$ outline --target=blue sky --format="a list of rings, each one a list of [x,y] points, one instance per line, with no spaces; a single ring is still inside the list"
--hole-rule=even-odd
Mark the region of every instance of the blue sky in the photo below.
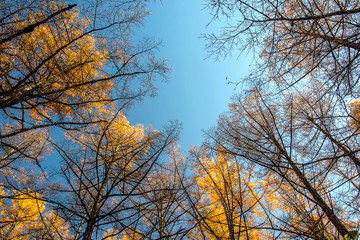
[[[207,28],[206,26],[212,18],[205,8],[204,1],[198,0],[172,0],[168,1],[158,1],[150,3],[148,8],[153,12],[146,20],[144,27],[139,31],[140,35],[154,38],[162,41],[163,45],[157,55],[168,60],[168,64],[172,69],[168,82],[158,84],[158,95],[154,98],[146,98],[144,102],[134,107],[128,114],[128,118],[131,124],[141,123],[146,126],[150,125],[155,129],[159,129],[170,120],[179,120],[183,125],[184,129],[181,138],[180,144],[183,151],[187,151],[191,145],[201,145],[203,138],[202,131],[216,125],[217,116],[226,110],[234,91],[234,85],[227,85],[227,80],[235,82],[246,75],[251,61],[250,57],[229,58],[218,61],[213,58],[207,58],[207,53],[205,47],[205,40],[200,38],[200,34],[210,32],[220,26],[216,23]]]

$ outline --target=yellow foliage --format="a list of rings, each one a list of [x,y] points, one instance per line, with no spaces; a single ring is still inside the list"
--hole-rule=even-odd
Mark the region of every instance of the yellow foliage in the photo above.
[[[354,129],[355,132],[359,132],[360,124],[360,101],[357,99],[353,99],[349,104],[351,117],[349,121],[350,126]]]
[[[144,139],[145,135],[144,129],[143,125],[139,124],[132,126],[130,124],[126,117],[122,112],[118,112],[114,117],[113,108],[109,109],[102,108],[104,109],[99,109],[99,113],[94,113],[94,115],[98,114],[98,117],[94,118],[100,120],[99,123],[89,126],[90,130],[97,133],[88,135],[88,131],[80,134],[80,136],[75,138],[85,147],[89,144],[96,146],[101,139],[105,143],[110,145],[113,147],[111,149],[117,152],[121,152],[126,155],[126,153],[137,147],[140,142]]]
[[[96,155],[99,161],[97,162],[98,167],[106,165],[106,169],[111,169],[116,166],[130,171],[134,163],[142,156],[147,153],[156,131],[146,130],[141,124],[131,125],[122,112],[117,112],[115,115],[115,109],[111,108],[109,109],[100,109],[102,110],[92,112],[94,121],[99,121],[95,124],[87,125],[87,127],[75,132],[67,132],[66,135],[69,139],[77,144],[84,151],[90,151]],[[94,163],[88,159],[87,161],[82,161],[82,164],[89,164],[89,166]]]
[[[68,239],[70,235],[67,225],[64,220],[51,211],[45,211],[45,205],[40,195],[29,190],[20,192],[16,191],[11,192],[13,196],[10,202],[3,200],[9,198],[7,192],[0,188],[0,221],[2,225],[0,229],[0,239],[17,239],[21,240],[42,239],[45,237],[45,239]]]
[[[10,209],[10,213],[14,219],[18,219],[26,221],[32,221],[36,219],[39,215],[39,214],[43,212],[45,207],[43,203],[39,194],[30,192],[26,194],[22,193],[18,196],[15,197],[12,201],[11,207]]]
[[[108,129],[109,135],[109,142],[122,143],[126,143],[126,145],[135,146],[144,138],[144,129],[143,125],[139,124],[132,126],[130,124],[123,113],[119,113],[119,115],[114,122],[110,125]]]
[[[26,234],[28,230],[34,229],[36,225],[36,221],[44,210],[45,207],[43,203],[39,194],[28,191],[27,192],[19,193],[17,191],[13,191],[14,196],[9,204],[2,202],[0,213],[1,213],[0,219],[1,218],[0,222],[5,223],[4,226],[0,230],[0,236],[5,239],[30,239]],[[2,198],[6,194],[3,190],[2,192]]]
[[[58,215],[54,212],[50,210],[44,213],[41,221],[39,221],[38,227],[38,231],[42,231],[42,238],[45,235],[47,239],[72,239],[71,235],[69,231],[68,225],[65,220]]]
[[[4,91],[11,90],[16,86],[15,90],[17,94],[25,94],[47,96],[43,99],[31,98],[23,103],[30,109],[29,116],[36,121],[39,122],[55,113],[65,116],[71,116],[71,104],[81,103],[76,107],[86,110],[101,106],[108,100],[113,84],[110,80],[104,81],[95,81],[107,77],[103,72],[104,63],[108,60],[108,53],[95,38],[92,34],[86,32],[91,21],[79,17],[79,13],[74,9],[63,12],[60,18],[36,27],[31,33],[24,34],[8,43],[0,50],[0,69],[2,69],[0,83]],[[36,22],[44,19],[44,12],[39,10],[29,14],[27,21],[18,21],[14,19],[12,27],[18,31]],[[65,6],[59,1],[50,1],[46,7],[53,12],[60,10]],[[27,81],[17,86],[31,71],[39,66],[45,59],[49,59]],[[9,77],[3,77],[3,73],[9,75]],[[43,103],[38,105],[39,100]]]
[[[192,154],[196,156],[197,161],[195,162],[196,176],[195,181],[199,189],[199,193],[200,200],[197,207],[202,214],[198,220],[204,229],[208,239],[232,239],[233,237],[241,239],[248,237],[251,239],[262,239],[263,235],[258,230],[253,227],[266,221],[262,208],[259,206],[258,201],[266,202],[268,203],[272,201],[271,194],[265,192],[261,197],[258,188],[264,183],[256,182],[254,176],[256,173],[252,166],[239,165],[236,161],[219,146],[215,158],[208,157],[207,154],[197,149],[192,149]],[[192,239],[196,239],[197,234],[188,236]]]

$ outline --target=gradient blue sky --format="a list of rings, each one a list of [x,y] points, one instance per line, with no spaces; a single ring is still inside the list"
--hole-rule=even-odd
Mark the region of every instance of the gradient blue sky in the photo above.
[[[248,74],[248,69],[252,58],[244,56],[239,58],[235,57],[217,61],[213,58],[207,58],[207,53],[205,47],[205,40],[200,38],[200,34],[210,32],[219,27],[216,23],[210,27],[206,27],[212,17],[205,8],[204,1],[198,0],[168,0],[160,2],[150,3],[148,8],[152,11],[152,15],[147,18],[144,26],[138,34],[154,38],[162,41],[163,45],[157,55],[168,60],[168,64],[172,69],[168,82],[158,84],[158,95],[154,98],[146,98],[143,103],[135,106],[128,114],[128,118],[131,124],[141,123],[146,126],[150,125],[155,129],[159,129],[170,120],[179,120],[184,125],[180,143],[182,151],[187,151],[191,145],[201,145],[203,138],[202,130],[206,130],[215,125],[219,115],[226,110],[234,91],[234,85],[228,85],[226,78],[230,81],[236,82],[242,77]]]

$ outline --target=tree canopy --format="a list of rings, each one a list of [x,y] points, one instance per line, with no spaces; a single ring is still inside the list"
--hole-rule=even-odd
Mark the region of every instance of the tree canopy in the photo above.
[[[243,87],[235,94],[227,112],[219,116],[216,126],[206,132],[202,146],[193,146],[186,157],[178,143],[182,125],[174,120],[158,130],[129,122],[125,111],[146,97],[156,95],[156,81],[166,80],[169,70],[164,60],[155,56],[158,43],[148,39],[139,41],[133,34],[150,13],[146,0],[88,0],[71,2],[48,0],[5,0],[0,3],[0,184],[0,239],[137,239],[278,239],[355,240],[359,238],[360,210],[360,158],[359,154],[360,102],[358,81],[359,31],[360,0],[205,0],[213,21],[219,21],[224,27],[217,32],[203,36],[207,41],[207,50],[218,59],[251,50],[256,55],[252,73],[240,81]],[[49,163],[56,163],[55,167],[49,169]]]

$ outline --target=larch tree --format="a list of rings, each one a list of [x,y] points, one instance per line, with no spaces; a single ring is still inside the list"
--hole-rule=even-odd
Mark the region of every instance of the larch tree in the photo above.
[[[132,42],[132,32],[135,27],[141,25],[143,19],[150,13],[146,10],[144,1],[109,1],[105,3],[84,1],[79,6],[69,5],[62,1],[52,1],[48,0],[36,1],[26,0],[22,1],[3,1],[0,5],[1,19],[0,62],[0,103],[2,124],[0,136],[1,140],[2,167],[12,161],[11,156],[20,155],[27,158],[30,142],[39,143],[38,139],[21,142],[12,141],[14,135],[21,139],[30,138],[34,130],[42,131],[37,133],[47,138],[49,127],[53,126],[69,129],[75,129],[84,124],[93,122],[90,115],[83,114],[83,112],[90,112],[95,108],[103,108],[112,103],[122,107],[129,106],[149,93],[154,93],[155,89],[154,82],[158,77],[164,79],[168,70],[162,60],[156,60],[153,56],[153,52],[158,45],[149,40],[143,41],[137,45]]]
[[[260,180],[254,164],[249,164],[239,161],[219,145],[215,151],[205,145],[200,148],[193,148],[191,151],[194,167],[194,181],[196,185],[195,189],[193,190],[192,211],[193,220],[196,227],[189,235],[191,239],[265,239],[270,238],[273,234],[271,230],[268,213],[275,210],[278,204],[275,198],[276,194],[271,188],[268,188],[265,180]]]
[[[313,0],[309,1],[303,0],[287,0],[275,1],[271,0],[261,1],[247,1],[227,0],[223,1],[209,0],[207,5],[215,19],[227,18],[227,24],[219,34],[204,35],[209,40],[208,45],[210,52],[219,56],[223,56],[235,49],[243,51],[247,49],[254,49],[261,57],[261,63],[268,78],[283,87],[288,87],[312,76],[321,77],[328,86],[347,92],[352,91],[358,80],[359,25],[360,1],[347,0],[341,1],[335,0],[323,1]],[[264,73],[257,68],[258,73]]]
[[[156,192],[160,195],[167,190],[159,186],[152,188],[146,188],[146,181],[152,175],[156,174],[156,165],[160,164],[162,156],[172,144],[176,144],[180,125],[175,124],[170,126],[163,132],[144,128],[140,125],[131,126],[122,112],[102,111],[99,117],[103,122],[90,125],[80,131],[69,133],[69,147],[62,147],[54,143],[56,149],[63,159],[60,174],[66,184],[59,183],[58,187],[43,197],[55,211],[70,224],[70,229],[75,239],[98,239],[112,231],[110,235],[114,237],[124,235],[125,230],[135,228],[140,219],[144,216],[146,207],[157,203],[158,199],[148,199],[147,195],[152,192]],[[52,194],[56,191],[56,197]]]
[[[209,144],[214,150],[218,144],[228,153],[237,157],[240,161],[249,162],[257,164],[259,171],[265,172],[269,179],[273,179],[272,187],[279,196],[278,201],[282,202],[283,209],[273,212],[272,225],[273,230],[280,230],[282,237],[321,239],[337,239],[348,236],[350,232],[356,230],[359,221],[358,202],[358,185],[359,177],[358,158],[356,154],[357,138],[351,127],[346,127],[348,117],[342,115],[329,99],[322,98],[322,102],[315,96],[307,96],[291,95],[288,91],[285,95],[275,94],[268,94],[263,90],[256,89],[247,95],[238,97],[231,106],[229,113],[221,117],[216,128],[209,135]]]
[[[144,183],[139,187],[142,194],[141,200],[138,204],[138,208],[140,217],[136,224],[128,227],[123,235],[123,240],[128,239],[185,239],[192,227],[189,223],[189,207],[187,203],[187,192],[190,188],[190,184],[188,179],[189,175],[186,171],[186,164],[183,154],[179,152],[178,146],[172,145],[166,152],[168,159],[155,165],[153,171],[144,179]]]

